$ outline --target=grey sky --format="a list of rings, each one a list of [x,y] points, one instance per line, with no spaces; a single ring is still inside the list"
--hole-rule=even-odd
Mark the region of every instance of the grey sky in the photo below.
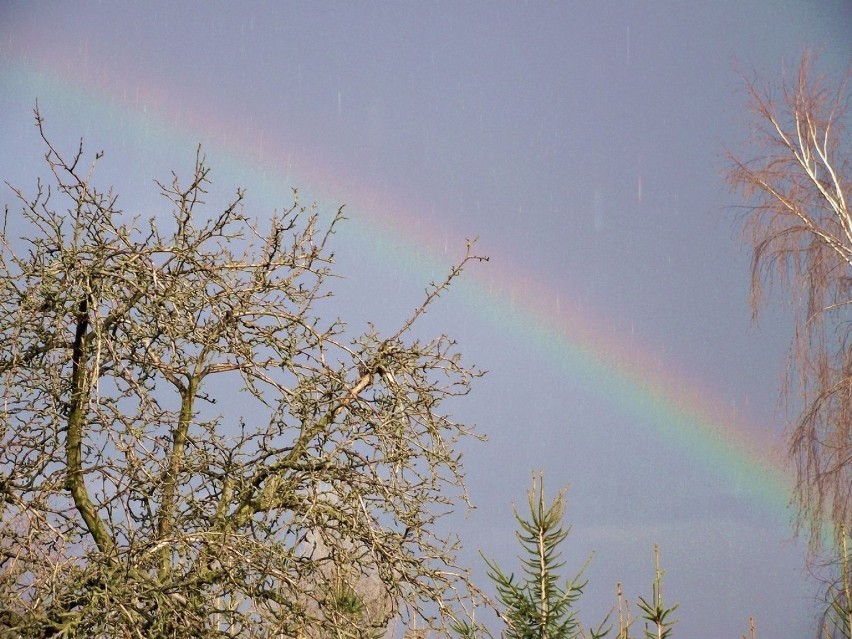
[[[742,636],[749,616],[757,618],[759,637],[805,636],[813,622],[815,588],[805,578],[800,547],[791,542],[787,516],[761,507],[751,487],[701,462],[702,449],[663,437],[634,398],[616,396],[618,381],[598,382],[536,338],[534,320],[546,311],[512,306],[512,287],[526,278],[564,307],[617,338],[622,358],[649,352],[718,404],[736,410],[764,441],[779,440],[784,426],[776,403],[790,327],[781,308],[770,309],[759,327],[752,327],[747,303],[749,263],[721,177],[724,149],[743,150],[745,98],[737,70],[776,82],[808,46],[821,53],[820,69],[837,75],[850,63],[852,14],[849,2],[668,2],[458,3],[425,1],[398,3],[143,3],[7,4],[0,11],[0,177],[27,189],[43,169],[30,111],[37,97],[50,130],[67,149],[82,135],[91,151],[105,149],[101,180],[115,184],[127,211],[164,211],[150,180],[189,171],[196,142],[205,145],[216,185],[213,201],[244,184],[252,214],[262,217],[287,203],[290,185],[299,187],[328,213],[345,202],[352,218],[337,242],[342,282],[329,312],[389,331],[417,304],[430,277],[438,277],[463,251],[465,237],[480,236],[480,250],[493,258],[425,317],[417,334],[449,331],[468,360],[491,372],[456,409],[491,440],[465,451],[472,496],[478,509],[453,519],[475,573],[485,575],[478,550],[506,565],[516,553],[510,503],[522,503],[532,469],[543,469],[550,490],[570,482],[568,518],[575,526],[568,543],[569,568],[595,550],[588,591],[580,606],[583,623],[597,622],[614,602],[615,581],[623,581],[628,599],[649,595],[655,542],[661,546],[667,597],[680,602],[678,636],[700,639]],[[488,290],[489,271],[506,274],[505,290]]]

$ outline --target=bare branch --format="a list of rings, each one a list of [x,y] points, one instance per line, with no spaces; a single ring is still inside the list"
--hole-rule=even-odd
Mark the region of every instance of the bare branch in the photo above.
[[[470,250],[389,339],[371,332],[352,338],[342,321],[319,318],[312,310],[334,276],[329,246],[342,209],[325,225],[317,211],[294,204],[262,226],[243,214],[241,190],[222,208],[211,211],[205,201],[211,172],[199,147],[188,186],[175,175],[160,187],[172,214],[167,222],[142,221],[119,212],[114,193],[98,190],[93,181],[98,152],[88,170],[82,143],[68,159],[49,140],[38,107],[35,113],[51,181],[31,196],[12,186],[28,227],[24,239],[0,234],[0,331],[7,347],[0,359],[0,508],[0,623],[22,636],[174,636],[179,637],[372,636],[414,619],[438,632],[471,610],[478,599],[467,574],[456,562],[457,539],[441,532],[440,521],[466,492],[457,442],[473,432],[441,411],[444,399],[465,394],[479,371],[462,365],[453,341],[442,335],[426,343],[410,339],[412,325],[475,257]]]
[[[804,55],[794,82],[784,82],[779,102],[771,89],[745,79],[754,116],[752,145],[759,151],[748,162],[729,154],[731,165],[727,178],[731,187],[742,193],[750,207],[745,217],[745,235],[753,248],[752,307],[756,316],[763,302],[764,283],[775,281],[788,288],[796,325],[785,385],[785,397],[798,414],[788,430],[789,456],[797,471],[796,501],[801,529],[807,532],[813,551],[821,549],[824,525],[829,521],[839,542],[841,529],[852,524],[852,359],[850,347],[850,303],[852,299],[852,215],[848,207],[852,170],[852,159],[846,122],[851,71],[837,84],[815,74],[812,55]]]

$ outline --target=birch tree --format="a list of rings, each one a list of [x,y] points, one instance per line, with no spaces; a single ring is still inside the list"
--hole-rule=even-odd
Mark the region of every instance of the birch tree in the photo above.
[[[852,526],[852,342],[852,218],[849,207],[852,173],[849,133],[846,127],[850,73],[838,82],[815,73],[812,55],[804,55],[796,74],[777,87],[746,80],[752,108],[750,158],[744,159],[731,153],[728,182],[746,200],[745,235],[753,249],[751,302],[755,316],[763,304],[765,284],[777,283],[788,291],[795,325],[784,392],[794,415],[787,432],[789,456],[796,470],[795,502],[799,515],[799,529],[807,534],[813,550],[818,551],[823,543],[823,527],[829,523],[837,543]]]

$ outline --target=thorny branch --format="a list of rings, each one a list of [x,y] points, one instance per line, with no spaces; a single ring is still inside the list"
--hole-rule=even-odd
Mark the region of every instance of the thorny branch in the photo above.
[[[327,295],[333,255],[327,249],[343,210],[323,228],[318,212],[294,204],[262,228],[242,213],[243,191],[219,208],[207,206],[210,170],[199,148],[188,187],[176,177],[159,187],[172,208],[170,216],[144,221],[119,211],[115,194],[99,190],[94,181],[95,160],[85,174],[83,142],[67,161],[49,139],[37,106],[36,123],[45,145],[52,185],[39,184],[33,197],[11,186],[22,208],[19,216],[6,210],[0,241],[0,329],[6,348],[0,359],[3,401],[0,411],[0,626],[24,636],[313,637],[337,629],[341,636],[369,636],[416,619],[420,628],[445,629],[465,612],[476,592],[455,559],[456,539],[439,532],[438,523],[465,491],[458,441],[473,432],[441,411],[445,399],[466,394],[478,371],[462,365],[453,341],[443,335],[425,343],[410,337],[413,324],[476,256],[471,247],[442,283],[432,284],[422,305],[387,339],[373,331],[353,337],[343,322],[317,317],[313,306]]]

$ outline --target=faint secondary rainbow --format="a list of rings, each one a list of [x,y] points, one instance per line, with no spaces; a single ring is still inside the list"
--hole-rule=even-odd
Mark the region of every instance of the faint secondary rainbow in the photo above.
[[[649,350],[626,344],[623,337],[603,332],[591,309],[571,310],[557,306],[555,292],[540,285],[533,276],[512,264],[492,264],[487,268],[472,269],[455,285],[475,313],[502,319],[500,325],[582,382],[588,390],[611,401],[615,409],[631,416],[663,438],[676,444],[698,463],[744,488],[755,500],[786,521],[791,482],[773,444],[717,401]],[[319,194],[324,202],[354,201],[358,224],[350,224],[345,238],[367,248],[394,255],[394,262],[411,270],[444,271],[447,265],[443,240],[411,213],[411,206],[399,206],[390,196],[333,178],[318,162],[300,158],[301,172],[281,163],[286,154],[250,129],[240,130],[177,107],[148,83],[132,87],[107,69],[83,72],[47,58],[33,62],[11,50],[0,48],[0,88],[39,97],[46,108],[84,109],[96,119],[111,123],[145,149],[195,146],[202,139],[215,146],[233,170],[246,173],[273,192],[281,190],[281,176],[315,198]]]

